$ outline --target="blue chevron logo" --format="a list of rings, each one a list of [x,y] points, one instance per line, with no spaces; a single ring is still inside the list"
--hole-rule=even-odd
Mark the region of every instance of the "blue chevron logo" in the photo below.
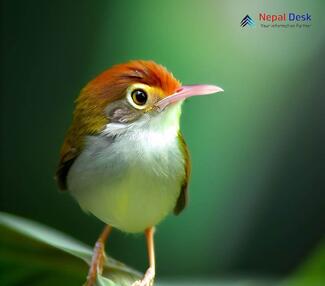
[[[247,26],[247,24],[250,28],[251,27],[255,26],[255,21],[248,15],[246,15],[241,21],[240,26],[243,27]]]

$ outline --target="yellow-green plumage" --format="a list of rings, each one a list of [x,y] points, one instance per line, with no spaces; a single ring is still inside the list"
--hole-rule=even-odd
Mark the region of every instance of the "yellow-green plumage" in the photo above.
[[[61,159],[57,171],[57,179],[61,189],[70,191],[84,209],[92,213],[106,223],[127,232],[138,232],[156,224],[173,210],[178,213],[185,207],[187,196],[187,186],[190,168],[190,163],[186,146],[179,130],[179,120],[181,109],[181,103],[172,106],[154,117],[145,116],[134,123],[132,128],[128,127],[128,132],[122,132],[123,128],[115,129],[116,125],[105,115],[105,108],[125,96],[125,92],[130,85],[140,83],[153,87],[156,95],[162,98],[171,94],[180,87],[180,83],[164,68],[152,62],[140,61],[135,61],[127,64],[115,66],[92,81],[83,89],[77,101],[72,125],[68,132],[61,151]]]
[[[156,225],[169,213],[174,209],[180,196],[186,175],[184,154],[178,138],[179,130],[179,115],[180,103],[167,111],[170,115],[162,114],[163,118],[150,119],[150,123],[139,121],[123,133],[114,139],[114,143],[106,145],[107,136],[115,136],[115,130],[108,124],[104,136],[94,137],[89,137],[85,145],[85,149],[76,160],[70,170],[68,177],[69,190],[84,209],[92,213],[106,223],[125,232],[141,232],[150,227]],[[170,120],[171,117],[175,123],[164,124],[164,120]],[[182,201],[180,206],[184,206],[184,202]]]

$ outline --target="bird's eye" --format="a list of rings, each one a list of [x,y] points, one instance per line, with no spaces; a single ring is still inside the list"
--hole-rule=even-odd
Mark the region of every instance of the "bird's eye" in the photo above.
[[[142,89],[136,89],[132,91],[131,96],[132,99],[135,104],[139,106],[142,106],[146,104],[148,99],[147,93]]]

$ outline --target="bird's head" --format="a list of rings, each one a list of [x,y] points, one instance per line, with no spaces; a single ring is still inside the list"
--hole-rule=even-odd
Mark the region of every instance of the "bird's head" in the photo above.
[[[184,99],[196,95],[201,95],[215,93],[223,90],[219,87],[211,85],[198,85],[182,86],[180,82],[164,67],[152,61],[137,60],[128,62],[123,64],[116,65],[105,71],[87,84],[82,90],[76,102],[76,109],[74,115],[74,123],[77,127],[78,132],[87,131],[82,133],[95,134],[103,130],[108,123],[115,126],[118,130],[123,130],[131,125],[140,124],[140,122],[147,125],[154,117],[162,124],[172,124],[174,120],[179,120],[180,110],[180,106]]]

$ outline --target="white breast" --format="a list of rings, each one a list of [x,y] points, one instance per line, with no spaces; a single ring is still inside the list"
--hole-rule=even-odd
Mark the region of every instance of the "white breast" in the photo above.
[[[106,223],[126,232],[140,232],[151,226],[158,224],[175,206],[184,176],[184,162],[177,138],[179,127],[179,107],[175,105],[173,109],[154,118],[145,117],[138,122],[128,126],[117,124],[108,124],[106,129],[102,135],[89,137],[85,149],[72,166],[68,175],[68,187],[83,209],[92,213]],[[116,136],[113,142],[112,136]],[[159,116],[163,116],[163,121]]]

